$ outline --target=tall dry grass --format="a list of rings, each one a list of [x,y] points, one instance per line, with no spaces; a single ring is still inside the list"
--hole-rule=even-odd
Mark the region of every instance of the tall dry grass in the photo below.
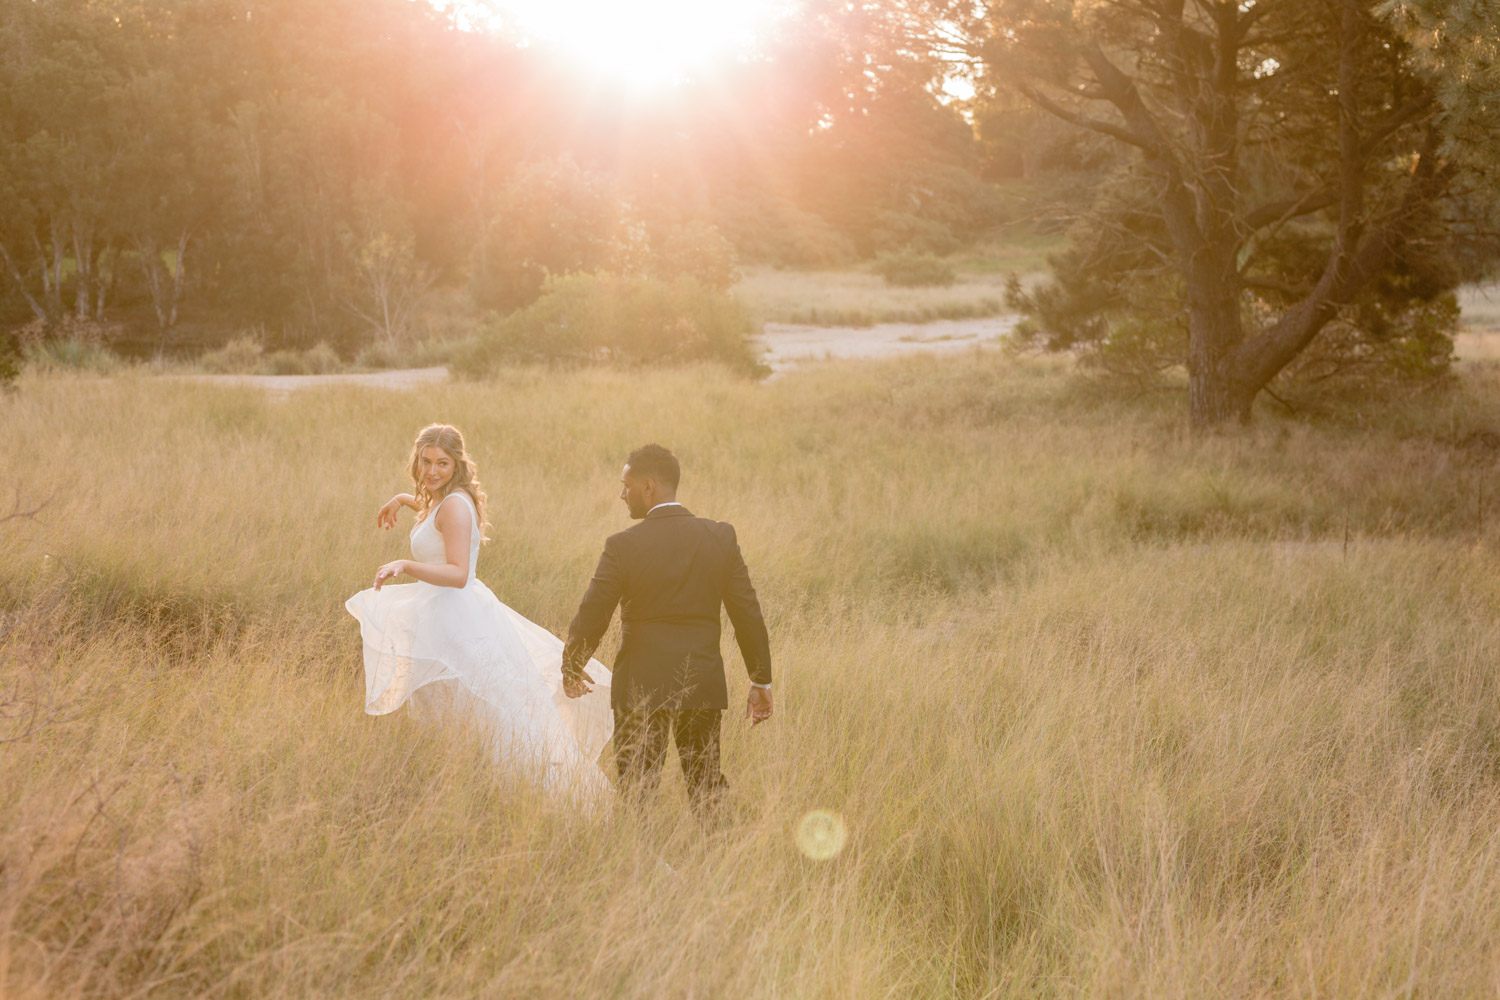
[[[792,271],[763,268],[748,268],[732,292],[760,321],[808,325],[864,327],[879,323],[916,323],[995,316],[1007,311],[1004,301],[1006,274],[965,274],[950,287],[892,287],[877,274],[860,271]]]
[[[1485,996],[1500,985],[1500,649],[1496,458],[1485,432],[1500,426],[1497,371],[1476,367],[1451,396],[1299,423],[1267,415],[1252,429],[1196,440],[1183,431],[1175,401],[1120,403],[1093,395],[1054,365],[985,356],[813,369],[758,386],[707,368],[648,373],[508,371],[496,380],[407,395],[329,389],[289,398],[144,378],[28,378],[0,410],[12,447],[0,460],[0,480],[49,505],[36,518],[6,521],[0,588],[0,992],[17,997],[617,996],[906,997]],[[340,604],[405,543],[373,529],[374,507],[397,488],[411,433],[433,419],[463,426],[477,456],[495,524],[478,571],[505,601],[555,630],[565,627],[605,534],[625,524],[614,481],[628,448],[658,439],[683,456],[687,505],[735,523],[768,615],[777,667],[778,717],[756,731],[728,719],[724,752],[738,819],[707,839],[689,821],[675,774],[652,821],[573,815],[488,763],[465,738],[362,712],[357,629]],[[819,863],[798,853],[793,830],[811,808],[838,810],[850,834],[839,856]]]

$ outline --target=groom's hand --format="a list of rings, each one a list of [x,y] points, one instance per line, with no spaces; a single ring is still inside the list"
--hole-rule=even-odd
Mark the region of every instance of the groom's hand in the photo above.
[[[747,699],[746,718],[751,720],[752,726],[757,725],[769,719],[773,712],[771,690],[764,688],[751,687]]]
[[[578,677],[565,676],[563,682],[564,692],[567,697],[576,699],[592,691],[593,678],[584,670]]]

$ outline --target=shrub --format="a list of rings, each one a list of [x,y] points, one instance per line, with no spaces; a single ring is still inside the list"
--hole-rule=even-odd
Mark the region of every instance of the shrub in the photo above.
[[[717,359],[742,372],[758,374],[764,370],[756,360],[749,341],[755,327],[747,311],[736,299],[687,278],[671,281],[603,275],[578,274],[549,279],[537,302],[492,323],[465,355],[454,362],[457,370],[477,375],[506,360],[615,360],[631,363],[669,362],[700,359]]]
[[[263,345],[259,339],[250,335],[243,335],[228,342],[216,350],[204,353],[199,360],[199,366],[207,372],[218,374],[257,374],[261,369],[264,352]]]
[[[908,248],[892,253],[883,253],[876,257],[872,270],[883,277],[888,285],[903,287],[949,287],[957,281],[957,272],[953,266],[930,252],[921,252]]]
[[[876,214],[876,225],[870,232],[870,245],[878,252],[925,251],[936,254],[949,254],[959,250],[961,243],[950,228],[943,223],[902,212],[882,211]]]
[[[303,361],[306,371],[311,374],[329,374],[337,372],[343,368],[343,362],[338,353],[327,342],[320,342],[303,352]]]
[[[105,345],[97,342],[66,339],[49,339],[34,342],[22,348],[21,356],[25,366],[38,371],[81,371],[93,374],[111,374],[121,367],[121,359]]]
[[[821,217],[803,210],[789,200],[752,196],[722,199],[716,206],[718,228],[726,235],[742,260],[788,267],[828,267],[850,262],[856,255],[853,243]]]
[[[1283,381],[1297,384],[1315,384],[1335,381],[1352,384],[1418,383],[1438,380],[1450,373],[1455,335],[1459,326],[1460,310],[1455,293],[1446,292],[1429,301],[1417,301],[1395,304],[1368,296],[1343,310],[1281,375]]]
[[[292,349],[283,349],[266,353],[263,358],[258,370],[262,373],[272,375],[303,375],[308,374],[308,370],[303,353]]]
[[[654,276],[670,281],[685,277],[694,279],[713,291],[726,292],[739,280],[734,248],[713,224],[694,219],[683,225],[670,227],[659,235],[653,235],[651,269]]]
[[[404,363],[405,352],[395,345],[385,341],[377,341],[362,348],[355,357],[355,367],[361,369],[398,369],[408,366]]]

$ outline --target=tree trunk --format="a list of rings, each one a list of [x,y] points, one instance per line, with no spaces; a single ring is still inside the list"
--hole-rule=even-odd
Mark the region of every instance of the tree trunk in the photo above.
[[[54,281],[51,261],[46,247],[34,232],[32,237],[43,285],[43,298],[44,310],[49,321],[56,319],[62,312],[61,290],[58,283]]]
[[[103,322],[105,315],[107,297],[114,284],[118,255],[112,237],[105,245],[99,254],[97,268],[98,272],[95,289],[95,300],[93,310],[93,316],[96,322]]]
[[[171,301],[166,328],[174,327],[178,316],[178,310],[185,284],[185,270],[186,252],[189,246],[190,236],[189,231],[185,230],[179,236],[177,260],[173,275]]]
[[[1204,246],[1185,269],[1189,320],[1188,366],[1190,422],[1195,429],[1203,429],[1232,420],[1248,422],[1255,392],[1243,383],[1235,355],[1244,338],[1233,268],[1232,246],[1223,267],[1204,266],[1204,258],[1227,256]]]
[[[63,298],[63,285],[66,255],[66,244],[62,236],[61,227],[55,215],[50,224],[51,233],[52,271],[51,293],[55,300],[54,315],[60,316],[64,313]]]
[[[48,314],[26,286],[25,279],[4,245],[0,243],[0,263],[4,264],[7,272],[12,278],[33,314],[34,318],[39,321],[45,322]]]
[[[95,244],[92,234],[82,229],[76,222],[73,226],[73,240],[76,286],[75,291],[74,314],[79,321],[85,322],[90,319],[94,287],[97,277]]]
[[[153,308],[157,318],[159,330],[165,332],[169,326],[162,277],[161,273],[163,269],[160,252],[153,238],[136,236],[132,238],[151,297]]]

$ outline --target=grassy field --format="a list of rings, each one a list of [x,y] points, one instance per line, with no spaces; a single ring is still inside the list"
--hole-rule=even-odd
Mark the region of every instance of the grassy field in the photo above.
[[[1186,433],[1177,398],[1112,403],[1050,363],[981,356],[811,368],[761,386],[706,367],[648,373],[522,371],[415,395],[313,389],[286,399],[143,377],[28,376],[0,408],[13,447],[0,460],[0,513],[50,498],[40,514],[0,525],[0,993],[8,997],[1034,997],[1493,996],[1500,981],[1500,511],[1494,431],[1500,428],[1500,368],[1470,365],[1452,394],[1299,422],[1265,412],[1253,428],[1197,439]],[[652,823],[571,814],[485,762],[473,745],[398,716],[364,717],[357,627],[340,606],[405,540],[373,529],[374,508],[398,488],[410,436],[429,420],[455,421],[467,432],[494,506],[479,574],[516,609],[559,631],[570,617],[605,535],[625,524],[615,479],[628,448],[655,438],[682,455],[686,504],[736,525],[772,631],[779,716],[754,732],[728,718],[724,759],[740,819],[710,840],[697,835],[672,772]],[[830,861],[800,854],[794,831],[813,809],[839,812],[849,839]],[[731,658],[732,699],[746,682]]]
[[[826,326],[868,326],[878,323],[907,323],[992,316],[1005,312],[1004,298],[1005,274],[964,275],[950,287],[890,288],[881,276],[861,271],[787,271],[756,267],[747,270],[732,291],[761,321]]]
[[[842,271],[791,271],[762,267],[747,268],[733,291],[762,321],[827,326],[867,326],[878,323],[914,323],[993,316],[1005,313],[1004,290],[1007,278],[1014,273],[1031,282],[1046,270],[1046,255],[1062,247],[1062,238],[1014,234],[1003,242],[979,246],[949,259],[959,277],[951,287],[905,288],[888,286],[883,278],[866,269]]]

